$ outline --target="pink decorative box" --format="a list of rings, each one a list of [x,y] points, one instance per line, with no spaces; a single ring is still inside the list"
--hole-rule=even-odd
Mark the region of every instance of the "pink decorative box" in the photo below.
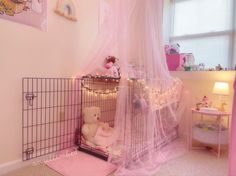
[[[167,64],[170,72],[171,71],[176,71],[177,68],[185,63],[185,54],[166,54]]]

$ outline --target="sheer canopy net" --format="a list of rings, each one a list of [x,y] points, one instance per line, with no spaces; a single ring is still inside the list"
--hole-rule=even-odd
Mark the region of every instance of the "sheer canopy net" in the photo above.
[[[179,135],[178,130],[182,112],[180,103],[182,88],[182,82],[178,79],[171,76],[168,70],[165,58],[162,29],[163,9],[163,0],[113,0],[111,1],[106,1],[107,13],[101,26],[94,45],[89,54],[88,58],[90,62],[79,75],[84,75],[89,74],[94,75],[101,74],[100,71],[104,64],[104,59],[108,56],[114,56],[119,59],[120,74],[121,76],[117,98],[117,102],[114,129],[115,129],[114,140],[113,144],[110,149],[110,154],[109,161],[119,164],[115,175],[121,175],[128,176],[132,175],[137,176],[142,176],[151,175],[156,172],[160,164],[181,153],[186,147],[176,139]],[[117,155],[115,154],[118,147],[121,152]]]

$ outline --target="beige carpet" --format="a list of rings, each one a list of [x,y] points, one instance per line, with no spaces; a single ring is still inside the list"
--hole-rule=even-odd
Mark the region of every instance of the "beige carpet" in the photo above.
[[[227,176],[228,170],[228,162],[226,154],[220,158],[219,159],[214,155],[210,152],[205,150],[196,150],[188,153],[181,157],[168,162],[167,164],[163,165],[158,173],[153,176]]]
[[[195,150],[197,151],[192,151],[179,158],[173,160],[167,163],[161,167],[159,172],[153,176],[227,176],[227,158],[228,157],[224,156],[219,159],[211,153],[209,151],[199,150]],[[36,165],[34,166],[29,166],[5,175],[3,176],[62,176],[47,167],[43,165]]]

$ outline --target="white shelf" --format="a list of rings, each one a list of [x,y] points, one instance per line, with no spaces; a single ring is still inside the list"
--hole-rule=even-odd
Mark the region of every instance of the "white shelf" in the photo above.
[[[217,145],[217,151],[213,152],[216,153],[218,158],[220,157],[221,153],[221,145],[227,145],[229,142],[229,122],[230,114],[225,112],[222,112],[218,111],[217,113],[211,112],[203,112],[199,111],[192,107],[191,112],[192,110],[191,125],[191,135],[190,146],[192,149],[197,148],[193,146],[193,140],[195,140],[203,144],[210,145]],[[222,124],[223,118],[226,118],[228,123],[227,122],[227,127],[226,127]],[[194,120],[194,119],[194,114],[199,116],[201,118],[197,121]],[[211,118],[210,122],[205,119],[205,115]]]
[[[220,142],[218,141],[219,131],[209,130],[202,128],[201,128],[194,126],[193,129],[193,139],[205,144],[209,144],[216,145],[221,144],[219,145],[224,145],[228,144],[229,138],[229,134],[228,129],[224,130],[222,130],[220,136],[221,134],[220,141]]]

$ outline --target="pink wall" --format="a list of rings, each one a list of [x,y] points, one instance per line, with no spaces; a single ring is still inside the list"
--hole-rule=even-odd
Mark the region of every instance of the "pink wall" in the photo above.
[[[234,102],[233,107],[232,120],[231,131],[232,129],[231,134],[231,141],[230,150],[229,167],[229,176],[236,176],[236,94],[234,94]],[[235,76],[234,89],[236,92],[236,78]]]
[[[65,19],[55,13],[54,12],[56,1],[52,1],[48,0],[48,22],[49,26],[47,32],[43,32],[37,29],[24,25],[5,20],[0,19],[0,78],[1,82],[0,83],[0,176],[1,174],[1,166],[6,163],[17,162],[21,160],[21,77],[69,77],[75,72],[75,60],[78,59],[79,52],[78,45],[78,34],[79,22],[75,23]]]
[[[54,12],[56,4],[56,0],[48,0],[48,32],[43,32],[34,28],[5,20],[0,19],[0,90],[0,175],[2,175],[6,167],[21,164],[21,77],[69,77],[74,76],[86,61],[86,56],[95,38],[98,28],[98,9],[99,0],[83,0],[75,1],[78,21],[76,22],[72,22],[58,15]]]

